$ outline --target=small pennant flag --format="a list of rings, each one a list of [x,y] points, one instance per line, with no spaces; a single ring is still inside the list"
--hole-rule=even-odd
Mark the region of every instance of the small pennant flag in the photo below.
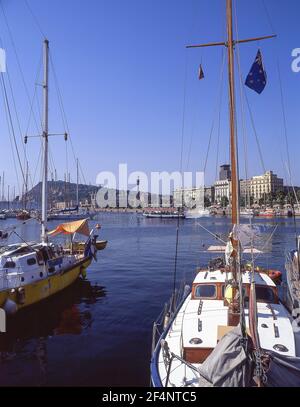
[[[247,77],[245,84],[251,89],[260,94],[263,92],[267,83],[267,75],[264,69],[262,59],[262,55],[260,50],[258,50],[256,58]]]
[[[205,79],[204,78],[204,74],[202,66],[202,65],[201,63],[199,68],[198,75],[199,80]]]

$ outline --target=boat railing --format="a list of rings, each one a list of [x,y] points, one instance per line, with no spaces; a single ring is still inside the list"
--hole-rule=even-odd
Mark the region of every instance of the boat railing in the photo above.
[[[154,351],[157,344],[157,339],[160,338],[164,331],[167,327],[169,323],[173,318],[178,308],[182,301],[182,299],[186,297],[187,286],[183,283],[179,289],[176,289],[170,299],[165,305],[163,309],[156,320],[153,325],[152,346],[152,355]]]
[[[180,342],[181,356],[182,358],[183,356],[184,347],[183,340],[183,324],[181,324]],[[183,311],[182,320],[183,320],[185,315],[188,304],[186,304],[186,306]]]
[[[1,270],[0,273],[0,290],[5,290],[3,289],[7,288],[5,282],[6,284],[7,279],[6,281],[6,272],[5,274],[3,270]]]
[[[151,362],[151,370],[152,384],[156,383],[155,386],[161,387],[162,385],[157,371],[158,367],[159,352],[160,352],[162,340],[164,340],[166,336],[168,331],[171,327],[177,314],[178,309],[182,306],[184,302],[190,293],[190,287],[184,284],[182,284],[179,290],[176,290],[172,296],[169,302],[166,303],[158,318],[153,324]]]
[[[167,341],[163,340],[161,340],[161,346],[163,353],[163,358],[165,365],[167,373],[164,386],[168,387],[170,376],[172,369],[172,365],[175,360],[179,361],[182,364],[187,368],[192,370],[195,373],[200,376],[198,369],[190,363],[186,361],[181,357],[177,355],[172,352],[170,352],[169,347]]]

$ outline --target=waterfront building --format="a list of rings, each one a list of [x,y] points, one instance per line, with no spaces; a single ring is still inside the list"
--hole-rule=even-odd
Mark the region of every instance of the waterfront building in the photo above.
[[[250,196],[256,201],[260,200],[265,196],[270,194],[274,194],[281,191],[284,192],[284,184],[283,179],[278,177],[273,171],[267,171],[265,174],[253,177],[249,180],[240,180],[240,188],[241,196],[245,197]]]
[[[231,169],[230,165],[226,164],[221,166],[220,165],[219,177],[219,181],[231,180]]]
[[[211,196],[212,192],[212,191],[207,188],[208,189],[201,187],[199,188],[193,187],[189,188],[184,188],[178,189],[174,191],[174,206],[177,207],[187,207],[191,208],[195,206],[197,201],[198,205],[199,206],[203,206],[204,208],[204,201],[205,189]]]
[[[215,182],[214,186],[215,202],[217,203],[221,203],[222,199],[222,198],[226,197],[229,201],[230,200],[231,192],[231,181],[228,179],[224,179],[226,180],[220,180]]]

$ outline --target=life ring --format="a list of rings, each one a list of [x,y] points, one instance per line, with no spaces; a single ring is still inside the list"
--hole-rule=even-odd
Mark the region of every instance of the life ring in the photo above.
[[[282,278],[282,272],[281,272],[277,270],[267,270],[267,273],[270,278],[274,281],[281,280]]]

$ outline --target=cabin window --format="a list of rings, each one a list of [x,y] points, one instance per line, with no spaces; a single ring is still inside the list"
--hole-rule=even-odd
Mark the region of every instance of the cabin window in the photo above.
[[[212,285],[198,285],[195,290],[195,297],[200,298],[212,298],[210,299],[216,298],[217,291],[216,289],[216,285],[210,284]]]
[[[243,287],[243,297],[244,297],[246,301],[248,301],[247,296],[247,291],[245,287]],[[227,286],[223,285],[222,286],[221,291],[222,299],[224,299],[225,293],[225,287]]]
[[[48,252],[46,248],[45,247],[41,249],[43,257],[45,263],[47,263],[47,262],[49,259],[50,258]]]
[[[256,297],[258,302],[274,303],[276,302],[274,293],[272,289],[268,287],[264,287],[256,286]]]
[[[35,258],[31,258],[27,260],[27,264],[30,266],[35,265],[37,263]]]
[[[4,265],[3,268],[15,268],[16,266],[15,262],[11,261],[7,261]]]
[[[40,265],[44,265],[44,260],[43,253],[40,251],[39,250],[36,254],[37,256],[38,264]]]

